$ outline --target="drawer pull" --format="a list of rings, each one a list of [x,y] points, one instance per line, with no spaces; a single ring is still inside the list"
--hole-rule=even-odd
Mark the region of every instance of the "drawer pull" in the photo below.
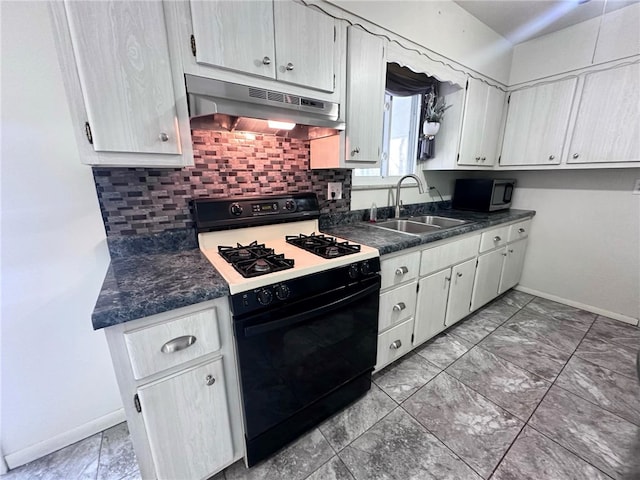
[[[525,229],[523,228],[519,228],[518,231],[520,233],[525,233]]]
[[[501,241],[501,237],[500,236],[496,236],[492,239],[496,242],[497,242]]]
[[[406,266],[402,266],[402,267],[397,268],[395,272],[395,275],[400,276],[405,274],[408,273],[408,269]]]
[[[390,348],[391,349],[395,350],[399,349],[402,345],[401,339],[400,341],[399,339],[391,343]]]
[[[213,385],[215,382],[215,378],[211,375],[207,375],[205,379],[206,385],[209,386]]]
[[[166,353],[171,353],[183,350],[193,345],[196,341],[196,337],[192,335],[187,335],[175,338],[165,343],[161,348],[161,352]]]
[[[406,307],[405,303],[403,302],[399,302],[393,306],[393,311],[398,312],[399,312],[405,309]]]

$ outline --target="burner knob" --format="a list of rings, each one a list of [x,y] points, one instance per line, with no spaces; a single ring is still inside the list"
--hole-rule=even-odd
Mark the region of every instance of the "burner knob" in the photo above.
[[[287,200],[285,204],[285,209],[290,212],[294,212],[296,209],[296,205],[295,201],[291,200]]]
[[[367,275],[370,273],[371,273],[371,268],[369,264],[370,263],[366,261],[361,263],[360,269],[361,273],[366,276]]]
[[[280,300],[284,300],[288,298],[290,294],[290,289],[285,285],[280,285],[276,287],[275,288],[275,293],[276,297]]]
[[[349,267],[348,274],[350,278],[355,279],[358,277],[359,273],[359,269],[357,264],[351,264]]]
[[[263,289],[257,292],[257,298],[258,302],[262,305],[268,305],[272,302],[273,298],[273,297],[272,293],[268,290],[267,289]]]
[[[230,213],[235,216],[238,216],[242,214],[243,210],[240,204],[238,203],[232,203],[230,207]]]

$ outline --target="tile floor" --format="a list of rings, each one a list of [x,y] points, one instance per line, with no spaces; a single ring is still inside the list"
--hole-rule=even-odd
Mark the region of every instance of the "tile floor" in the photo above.
[[[640,479],[640,386],[636,376],[635,355],[640,346],[640,329],[616,321],[513,290],[375,375],[370,393],[268,460],[247,471],[239,461],[214,480],[294,480],[453,479],[537,480]],[[140,478],[124,423],[8,473],[2,480],[83,478],[120,480]]]

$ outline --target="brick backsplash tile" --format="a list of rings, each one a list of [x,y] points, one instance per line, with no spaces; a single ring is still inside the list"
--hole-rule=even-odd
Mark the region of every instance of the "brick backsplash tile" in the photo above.
[[[256,134],[255,140],[248,140],[244,134],[194,130],[192,136],[194,151],[194,166],[181,169],[137,168],[115,168],[93,167],[93,174],[107,237],[141,235],[193,227],[189,201],[195,198],[209,197],[247,196],[307,192],[315,192],[319,199],[323,213],[348,212],[350,206],[351,170],[309,170],[309,145],[308,141]],[[327,202],[327,182],[338,181],[343,183],[343,199]]]

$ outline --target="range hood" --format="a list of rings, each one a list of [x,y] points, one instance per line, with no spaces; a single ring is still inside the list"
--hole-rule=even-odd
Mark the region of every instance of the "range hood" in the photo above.
[[[275,91],[227,82],[186,74],[185,79],[192,128],[209,129],[223,131],[240,131],[308,139],[319,138],[337,134],[346,127],[343,122],[338,121],[340,104]],[[267,120],[297,124],[293,129],[287,130],[277,127],[269,127]]]

